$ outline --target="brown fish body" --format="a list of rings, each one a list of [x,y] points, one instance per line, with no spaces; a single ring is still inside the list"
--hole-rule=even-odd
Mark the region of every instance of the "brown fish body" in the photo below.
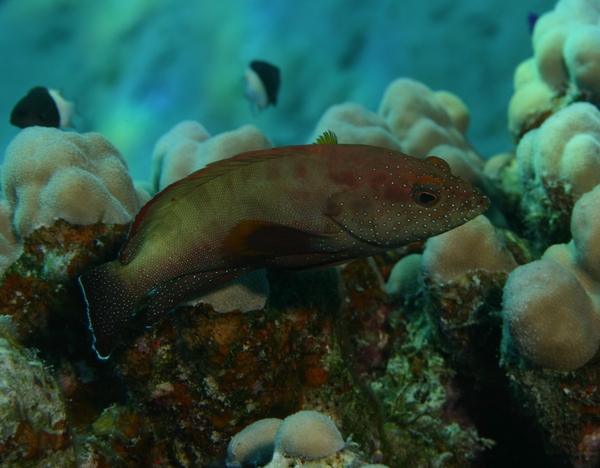
[[[168,187],[153,198],[138,214],[118,260],[101,266],[83,275],[80,280],[86,296],[91,327],[95,335],[95,347],[101,358],[109,355],[123,327],[142,297],[152,291],[148,314],[153,324],[188,296],[231,279],[254,269],[266,267],[309,268],[329,265],[382,252],[444,232],[473,218],[487,209],[489,202],[478,189],[452,175],[446,163],[436,158],[423,161],[392,150],[364,145],[307,145],[246,153],[209,166]]]

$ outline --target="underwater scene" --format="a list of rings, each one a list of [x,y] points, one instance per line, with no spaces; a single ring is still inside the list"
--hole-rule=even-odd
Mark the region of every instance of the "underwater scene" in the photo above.
[[[514,0],[409,2],[405,0],[210,1],[128,0],[0,0],[0,47],[2,51],[0,146],[0,466],[32,468],[258,467],[397,468],[595,468],[600,461],[600,0]]]

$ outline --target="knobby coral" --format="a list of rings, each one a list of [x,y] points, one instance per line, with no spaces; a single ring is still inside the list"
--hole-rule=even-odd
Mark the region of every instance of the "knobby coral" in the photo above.
[[[515,92],[510,102],[508,111],[509,129],[519,137],[538,126],[549,116],[558,110],[576,101],[582,100],[598,103],[600,88],[600,55],[597,48],[600,43],[600,13],[594,0],[559,0],[553,10],[542,15],[535,24],[532,41],[534,56],[521,63],[515,73],[514,84]]]
[[[40,226],[51,226],[58,217],[74,224],[88,225],[98,222],[121,224],[130,222],[149,196],[144,193],[138,193],[134,187],[124,159],[118,151],[108,140],[98,133],[79,134],[46,127],[30,127],[21,131],[8,146],[2,171],[2,189],[9,206],[14,213],[13,222],[18,233],[24,237]]]

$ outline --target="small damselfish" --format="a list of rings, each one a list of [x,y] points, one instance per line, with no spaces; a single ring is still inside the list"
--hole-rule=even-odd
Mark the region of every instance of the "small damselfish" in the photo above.
[[[11,113],[10,120],[11,124],[21,128],[33,126],[39,126],[60,128],[73,127],[72,119],[76,112],[74,104],[64,99],[59,90],[38,86],[33,88],[16,104]]]
[[[245,92],[245,96],[250,102],[253,109],[263,110],[270,105],[276,106],[281,81],[279,68],[265,61],[253,60],[244,73],[244,80],[246,84]]]
[[[270,267],[296,269],[321,268],[380,253],[448,231],[476,217],[489,207],[489,199],[477,188],[452,175],[446,162],[434,156],[421,160],[386,148],[353,144],[337,144],[334,133],[327,132],[314,144],[248,152],[210,165],[167,187],[144,206],[135,219],[118,259],[86,272],[79,280],[86,299],[91,330],[94,336],[94,348],[100,358],[107,359],[116,344],[124,326],[133,314],[140,300],[150,293],[147,315],[148,325],[153,325],[188,297],[256,269]]]

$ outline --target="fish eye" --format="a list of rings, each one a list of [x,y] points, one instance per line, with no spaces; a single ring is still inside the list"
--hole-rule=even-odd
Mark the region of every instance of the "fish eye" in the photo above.
[[[440,198],[439,194],[429,191],[420,189],[422,190],[417,190],[413,191],[412,196],[415,201],[419,204],[426,207],[430,207],[434,206],[439,202]]]
[[[431,207],[437,205],[441,198],[442,182],[433,177],[429,176],[423,176],[418,179],[412,188],[411,196],[415,202],[424,207]]]

